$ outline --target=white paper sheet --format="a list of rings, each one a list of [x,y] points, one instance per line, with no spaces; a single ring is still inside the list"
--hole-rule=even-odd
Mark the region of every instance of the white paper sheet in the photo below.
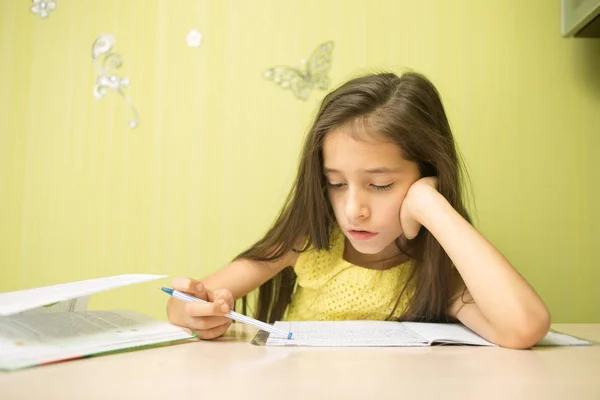
[[[277,321],[273,326],[285,330],[290,330],[293,334],[292,340],[270,336],[265,344],[275,346],[315,346],[338,347],[369,346],[425,346],[429,345],[427,341],[401,323],[390,321],[347,321],[285,322]]]
[[[588,341],[579,339],[568,335],[556,332],[549,332],[541,341],[536,344],[536,346],[572,346],[591,345],[592,343]]]
[[[269,336],[266,342],[266,346],[304,346],[327,347],[355,347],[378,346],[382,347],[399,346],[429,346],[433,344],[458,344],[488,346],[498,346],[484,339],[461,324],[451,324],[381,321],[316,321],[288,322],[276,321],[274,326],[281,329],[291,331],[293,335],[291,341],[284,338]],[[591,345],[589,341],[581,340],[568,335],[554,332],[550,332],[535,346],[550,346]]]
[[[90,296],[85,296],[81,297],[57,302],[34,308],[21,312],[23,314],[45,314],[63,312],[86,311]]]
[[[461,324],[433,323],[403,322],[404,325],[412,330],[432,343],[447,344],[462,344],[488,346],[496,346],[496,345],[484,339]]]
[[[132,274],[128,274],[80,281],[12,292],[0,293],[0,316],[6,316],[63,301],[82,297],[115,288],[148,281],[155,280],[166,277],[168,275]]]

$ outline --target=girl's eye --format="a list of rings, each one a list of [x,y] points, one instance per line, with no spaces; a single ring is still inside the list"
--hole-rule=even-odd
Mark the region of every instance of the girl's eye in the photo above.
[[[387,191],[391,189],[393,185],[394,184],[390,184],[386,185],[372,185],[376,190],[381,191]]]
[[[340,188],[345,184],[341,183],[335,183],[327,182],[327,185],[333,188]]]

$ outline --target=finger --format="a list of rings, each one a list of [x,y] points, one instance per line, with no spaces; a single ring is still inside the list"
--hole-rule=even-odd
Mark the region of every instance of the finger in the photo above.
[[[210,295],[210,290],[203,285],[202,282],[197,281],[196,286],[195,284],[194,292],[196,297],[204,300],[208,300]]]
[[[233,308],[234,300],[233,296],[231,291],[227,289],[221,289],[212,292],[209,297],[209,300],[215,302],[219,300],[223,300],[226,304],[228,304],[230,308]]]
[[[194,279],[185,277],[177,277],[172,280],[172,285],[173,289],[184,292],[191,293],[195,291],[195,289],[196,285],[201,282]]]
[[[412,223],[414,224],[410,224],[404,232],[405,237],[409,240],[413,239],[418,235],[421,225],[417,223]]]
[[[230,311],[230,306],[222,299],[220,299],[215,302],[191,302],[186,304],[185,307],[187,315],[194,317],[219,316],[223,316]]]
[[[194,296],[207,301],[208,295],[208,289],[205,288],[201,281],[189,278],[174,278],[172,282],[173,289],[183,292],[191,294]]]
[[[211,316],[207,317],[190,317],[186,319],[185,324],[186,327],[195,331],[208,330],[217,327],[230,324],[232,320],[226,317],[218,316]]]
[[[224,325],[213,328],[208,330],[204,330],[196,332],[194,332],[197,336],[200,339],[205,340],[209,340],[214,339],[223,335],[227,330],[231,324],[231,323]]]

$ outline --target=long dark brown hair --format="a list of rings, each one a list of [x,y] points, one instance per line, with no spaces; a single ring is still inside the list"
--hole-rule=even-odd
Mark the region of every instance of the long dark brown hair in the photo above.
[[[438,190],[463,217],[469,220],[463,201],[461,186],[463,170],[439,93],[432,83],[423,75],[413,72],[407,72],[399,76],[392,73],[377,73],[353,79],[334,90],[324,98],[303,147],[297,177],[285,203],[274,223],[263,238],[237,257],[261,261],[274,261],[291,251],[304,251],[309,248],[329,250],[332,227],[336,224],[332,207],[328,199],[323,168],[322,146],[327,133],[345,124],[356,123],[369,127],[371,133],[382,134],[401,148],[406,159],[418,164],[422,176],[437,176],[439,183]],[[408,281],[397,291],[402,295],[410,283],[414,289],[401,320],[449,322],[448,308],[458,274],[453,269],[450,259],[436,239],[422,227],[417,237],[405,243],[401,250],[412,258]],[[260,287],[254,317],[271,323],[282,318],[289,304],[295,287],[296,276],[291,265]],[[242,299],[242,312],[246,313],[248,308],[248,295]],[[304,248],[296,249],[299,238],[305,240]]]

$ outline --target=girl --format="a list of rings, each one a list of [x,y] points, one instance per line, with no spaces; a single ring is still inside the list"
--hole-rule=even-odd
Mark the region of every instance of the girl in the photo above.
[[[172,323],[187,327],[204,340],[221,336],[232,322],[223,315],[233,308],[236,300],[243,297],[243,312],[247,312],[247,294],[259,287],[256,318],[269,322],[280,320],[390,319],[429,322],[460,322],[491,342],[509,348],[529,348],[549,331],[550,317],[544,302],[503,256],[470,224],[461,193],[461,168],[449,124],[438,92],[429,80],[417,73],[406,73],[399,77],[389,72],[352,79],[326,96],[306,139],[295,184],[277,220],[264,237],[227,266],[201,281],[185,278],[174,278],[173,287],[209,301],[205,303],[185,303],[170,297],[167,316]]]

